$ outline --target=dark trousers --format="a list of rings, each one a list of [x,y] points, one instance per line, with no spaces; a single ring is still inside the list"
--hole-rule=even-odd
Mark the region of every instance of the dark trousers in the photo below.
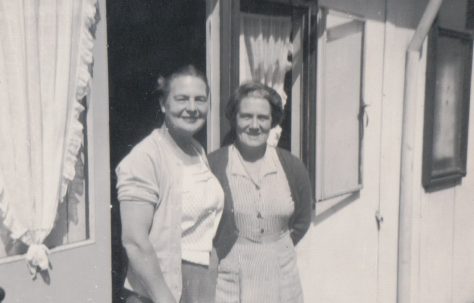
[[[141,296],[134,292],[126,289],[124,289],[121,291],[120,298],[120,303],[153,303],[151,299]]]
[[[205,266],[184,261],[182,263],[183,291],[180,303],[213,303],[215,299],[215,292],[217,272],[212,266]]]
[[[205,266],[189,262],[182,260],[182,276],[183,288],[180,303],[213,303],[215,299],[215,292],[217,273],[215,263],[211,260],[211,266]],[[120,296],[122,300],[120,303],[153,303],[151,299],[141,296],[134,292],[124,289]]]

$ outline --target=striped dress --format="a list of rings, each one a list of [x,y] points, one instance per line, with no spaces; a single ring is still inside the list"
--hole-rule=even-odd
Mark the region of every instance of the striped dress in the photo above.
[[[252,180],[247,173],[242,163],[239,151],[232,145],[229,149],[229,160],[227,170],[227,174],[234,203],[234,215],[239,233],[239,237],[229,253],[219,264],[216,292],[216,303],[299,303],[304,301],[297,267],[295,250],[289,234],[288,225],[289,220],[294,211],[294,204],[288,183],[275,149],[268,147],[264,156],[258,180]]]

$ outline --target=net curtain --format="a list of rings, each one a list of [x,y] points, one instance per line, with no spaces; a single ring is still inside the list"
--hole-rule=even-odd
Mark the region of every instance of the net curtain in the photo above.
[[[31,274],[35,276],[38,271],[47,270],[49,265],[48,249],[43,242],[54,226],[58,205],[64,199],[69,182],[74,178],[77,156],[83,141],[82,125],[78,118],[84,108],[81,102],[88,92],[91,75],[92,51],[94,39],[91,31],[98,20],[97,13],[97,0],[14,0],[0,0],[0,216],[12,239],[23,241],[29,247],[26,256]]]
[[[292,50],[292,45],[290,41],[291,29],[292,25],[291,21],[291,17],[269,16],[246,13],[240,15],[241,20],[240,25],[240,56],[239,79],[240,83],[253,80],[268,85],[277,91],[282,98],[283,106],[286,104],[287,96],[284,90],[284,84],[285,74],[291,69],[292,65],[288,58]],[[278,142],[281,132],[281,127],[277,126],[272,130],[268,139],[268,144],[275,146]]]

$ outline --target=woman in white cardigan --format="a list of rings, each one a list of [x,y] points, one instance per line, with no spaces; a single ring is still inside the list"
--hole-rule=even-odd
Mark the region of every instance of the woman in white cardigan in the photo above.
[[[122,229],[122,239],[129,261],[126,286],[132,292],[125,302],[213,302],[215,287],[209,267],[212,243],[222,212],[224,196],[221,186],[209,169],[205,153],[202,147],[192,136],[204,126],[208,108],[208,86],[205,76],[192,66],[187,66],[158,81],[158,88],[161,111],[164,115],[164,123],[134,147],[132,151],[122,160],[116,170],[118,180],[117,186],[120,205]]]

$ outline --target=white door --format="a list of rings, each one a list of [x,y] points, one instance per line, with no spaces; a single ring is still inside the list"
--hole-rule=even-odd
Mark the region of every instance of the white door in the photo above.
[[[51,250],[50,259],[52,267],[49,271],[49,277],[38,276],[36,280],[32,280],[23,257],[19,256],[0,258],[0,286],[5,293],[4,302],[111,302],[111,276],[110,229],[110,194],[108,112],[108,87],[106,43],[105,0],[99,0],[99,9],[102,19],[98,22],[94,52],[94,63],[92,89],[88,98],[87,121],[87,132],[86,180],[87,184],[84,199],[87,204],[79,207],[79,212],[76,222],[84,221],[82,232],[70,232],[77,235],[82,233],[83,239],[70,244],[59,246]]]

